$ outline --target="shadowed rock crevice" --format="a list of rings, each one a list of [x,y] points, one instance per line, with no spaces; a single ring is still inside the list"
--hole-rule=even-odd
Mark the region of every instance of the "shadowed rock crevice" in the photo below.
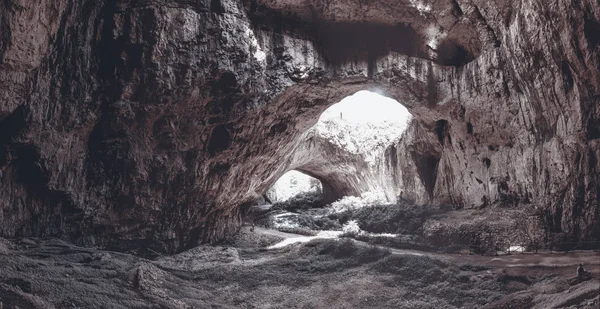
[[[218,125],[213,129],[209,140],[207,146],[207,150],[210,155],[214,156],[219,153],[228,149],[231,144],[231,137],[230,128],[226,125]]]
[[[435,124],[434,130],[437,136],[438,140],[441,145],[445,145],[446,139],[450,145],[452,144],[450,135],[449,130],[450,130],[449,125],[447,120],[437,120]]]
[[[561,68],[563,80],[563,86],[565,90],[565,92],[569,92],[572,90],[574,83],[573,77],[569,63],[566,61],[562,61],[561,64]]]
[[[590,47],[595,48],[600,44],[600,22],[594,19],[595,18],[586,14],[584,18],[584,34],[587,40]]]
[[[221,0],[211,0],[210,4],[210,8],[211,12],[218,14],[223,14],[225,11],[222,5]]]
[[[8,14],[9,12],[14,13],[15,8],[13,7],[17,4],[8,1],[4,1],[0,3],[0,4],[1,11],[0,9],[0,63],[4,62],[3,61],[4,55],[8,47],[8,45],[11,40],[11,30],[10,25],[8,19],[10,15]]]
[[[422,50],[424,43],[417,33],[412,28],[402,25],[393,26],[362,24],[358,23],[354,24],[348,23],[341,24],[333,23],[322,23],[317,26],[317,42],[320,42],[328,60],[335,65],[340,65],[347,62],[352,61],[375,59],[386,55],[391,51],[396,52],[410,56],[415,56],[426,57],[426,53]]]
[[[411,155],[414,161],[418,171],[419,177],[428,194],[431,199],[434,195],[434,190],[438,172],[438,165],[441,157],[431,156],[423,156],[415,152],[414,151]]]

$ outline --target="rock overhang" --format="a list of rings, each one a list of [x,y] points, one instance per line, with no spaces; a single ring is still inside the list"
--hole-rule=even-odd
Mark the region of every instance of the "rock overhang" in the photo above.
[[[385,55],[391,51],[419,58],[429,59],[441,65],[454,66],[461,66],[472,61],[480,54],[483,47],[482,32],[476,16],[465,15],[457,1],[436,1],[430,4],[420,1],[376,1],[365,3],[358,1],[295,1],[277,0],[273,1],[249,0],[244,2],[249,15],[257,29],[269,29],[279,32],[283,31],[302,37],[311,37],[319,44],[329,62],[333,64],[338,64],[353,59],[366,59],[370,61]],[[472,11],[474,6],[466,6],[466,10]]]

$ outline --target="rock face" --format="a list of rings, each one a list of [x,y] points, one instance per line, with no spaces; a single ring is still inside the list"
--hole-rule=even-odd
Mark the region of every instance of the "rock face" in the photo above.
[[[170,0],[138,1],[16,0],[0,3],[0,236],[57,236],[82,244],[120,249],[145,246],[164,251],[177,251],[202,242],[216,241],[237,229],[246,203],[263,193],[286,170],[292,151],[325,107],[358,90],[377,89],[405,105],[416,118],[410,130],[415,135],[390,148],[381,169],[388,172],[397,189],[417,200],[468,208],[501,201],[542,211],[551,233],[561,233],[572,240],[597,239],[600,231],[598,161],[600,137],[600,7],[596,1],[558,1],[550,4],[543,0],[370,1],[211,0],[188,1]]]
[[[307,136],[294,150],[289,162],[288,168],[300,171],[320,180],[323,188],[323,198],[325,203],[331,203],[345,196],[354,195],[359,195],[364,192],[375,191],[381,191],[379,184],[379,174],[373,172],[373,170],[365,160],[364,155],[352,153],[334,144],[313,130],[307,134]]]

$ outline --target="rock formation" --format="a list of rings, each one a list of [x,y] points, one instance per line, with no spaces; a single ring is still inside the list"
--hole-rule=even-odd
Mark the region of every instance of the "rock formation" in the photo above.
[[[357,91],[375,88],[405,105],[417,119],[411,129],[415,136],[389,149],[385,168],[403,193],[418,200],[469,208],[501,201],[542,211],[552,233],[562,233],[571,240],[598,239],[600,232],[598,161],[600,146],[600,6],[596,1],[466,0],[293,1],[289,0],[159,0],[147,1],[13,0],[0,2],[0,236],[57,236],[77,243],[119,249],[144,246],[168,252],[218,240],[237,229],[245,204],[263,193],[283,173],[297,143],[326,107]]]

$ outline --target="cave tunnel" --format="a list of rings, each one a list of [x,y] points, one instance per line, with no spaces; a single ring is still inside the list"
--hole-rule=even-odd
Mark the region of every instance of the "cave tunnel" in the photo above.
[[[376,171],[379,163],[384,161],[385,149],[399,142],[413,117],[406,107],[395,100],[373,91],[363,91],[357,92],[330,106],[320,115],[317,123],[306,131],[298,145],[291,154],[288,170],[298,171],[320,181],[323,201],[328,204],[347,196],[360,196],[365,193],[375,191],[385,196],[393,197],[397,188],[386,187],[383,183],[382,176]],[[267,191],[267,195],[276,196],[273,191],[289,191],[293,189],[287,180],[290,176],[286,173]],[[272,201],[280,198],[273,197]]]
[[[324,204],[328,204],[340,199],[346,196],[357,194],[358,193],[351,190],[353,189],[346,186],[344,186],[343,182],[337,181],[329,175],[319,175],[309,171],[304,170],[303,173],[314,179],[317,179],[321,185],[321,196]]]
[[[316,173],[298,168],[287,172],[278,179],[264,194],[266,202],[271,203],[286,202],[293,199],[313,204],[316,206],[322,206],[336,201],[346,196],[361,195],[354,187],[348,185],[346,181],[335,179],[335,175],[328,175],[324,173]]]
[[[267,201],[273,203],[284,202],[290,199],[302,196],[310,195],[318,198],[322,197],[324,186],[322,180],[306,173],[296,170],[291,170],[282,175],[267,191],[265,194]]]
[[[152,59],[150,47],[143,47],[141,61],[134,62],[136,76],[111,76],[101,69],[101,78],[127,79],[106,81],[113,88],[124,88],[123,97],[92,97],[103,103],[94,113],[100,119],[74,119],[75,123],[90,121],[85,127],[94,127],[94,133],[79,145],[89,145],[90,158],[52,157],[45,162],[51,182],[44,185],[72,196],[81,196],[74,204],[76,209],[99,209],[98,217],[112,217],[114,211],[102,205],[114,204],[132,211],[117,212],[123,219],[107,222],[108,228],[90,219],[82,226],[78,220],[70,220],[56,228],[62,233],[73,227],[76,241],[87,242],[86,232],[100,226],[102,231],[89,236],[106,245],[112,237],[149,239],[160,251],[178,251],[201,242],[215,241],[235,231],[242,205],[263,194],[284,172],[295,169],[317,176],[323,183],[323,191],[327,200],[374,190],[388,190],[368,168],[375,152],[364,149],[391,141],[391,135],[383,134],[359,139],[347,137],[349,149],[328,147],[336,142],[319,143],[317,137],[300,146],[303,134],[327,114],[326,109],[345,97],[364,90],[383,94],[400,102],[418,118],[424,115],[431,117],[433,107],[430,98],[444,98],[444,87],[437,87],[433,81],[443,72],[438,55],[431,55],[424,43],[436,38],[412,26],[399,27],[397,22],[386,26],[369,26],[372,22],[328,23],[317,36],[295,37],[284,31],[270,33],[270,23],[262,27],[253,19],[227,30],[237,41],[219,42],[230,44],[246,42],[247,52],[233,57],[232,48],[223,48],[213,54],[199,53],[196,45],[219,32],[203,34],[198,26],[193,37],[201,38],[172,59],[169,44],[155,46],[166,58]],[[125,33],[117,39],[109,36],[117,25],[111,22],[102,24],[101,46],[123,41],[120,45],[139,48]],[[127,163],[128,168],[107,168],[92,146],[98,143],[106,144],[110,156]],[[71,179],[61,166],[72,166],[74,175],[89,175],[89,181],[76,188],[62,180],[54,184],[55,179]],[[125,223],[138,221],[140,212],[149,225],[123,234],[113,233]],[[397,34],[418,42],[421,51],[414,58],[412,45],[407,42],[409,50],[399,45]],[[164,33],[150,31],[148,39],[153,42],[162,35],[178,41],[176,27]],[[217,0],[208,7],[216,19],[230,8]],[[67,136],[88,136],[74,129],[69,134],[56,136],[51,144],[63,145]],[[368,110],[356,113],[359,118],[380,110],[369,100],[361,102]],[[13,226],[36,225],[36,217],[14,217],[20,221]],[[354,116],[349,112],[331,112],[332,119],[349,120]],[[41,104],[32,104],[31,115],[23,118],[33,119],[42,114]],[[168,226],[177,236],[156,233],[163,225]],[[108,57],[120,63],[118,47]],[[180,76],[168,83],[161,82],[163,76]],[[157,212],[150,205],[178,210]],[[234,61],[230,63],[215,56],[222,53]],[[138,15],[127,13],[128,18],[141,23]],[[302,146],[309,155],[294,156]],[[106,184],[113,184],[114,192],[106,194]],[[336,133],[367,131],[347,128]],[[52,146],[48,153],[64,153]],[[107,11],[107,21],[112,19],[113,9]],[[46,142],[31,140],[39,148]],[[48,123],[61,127],[64,120]],[[154,121],[158,130],[147,131]],[[11,225],[7,233],[12,234],[17,230]],[[96,72],[84,71],[83,75],[92,75]],[[148,75],[139,75],[149,67]],[[149,104],[138,104],[146,98]],[[182,65],[181,59],[192,60]],[[104,79],[92,84],[104,84]],[[237,66],[238,61],[249,65]],[[167,123],[159,119],[173,119]],[[6,205],[15,203],[11,198]]]

